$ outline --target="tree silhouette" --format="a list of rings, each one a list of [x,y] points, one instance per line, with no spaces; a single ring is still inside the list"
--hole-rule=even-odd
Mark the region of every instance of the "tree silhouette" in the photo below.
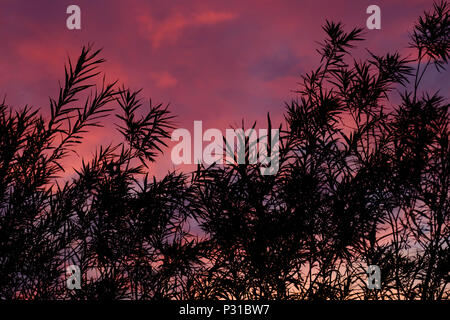
[[[199,167],[191,174],[171,172],[158,181],[147,170],[166,147],[165,142],[174,126],[173,116],[165,105],[143,104],[139,92],[103,80],[101,86],[91,84],[101,77],[99,51],[89,46],[83,48],[76,63],[67,62],[64,81],[57,98],[50,98],[50,118],[46,120],[29,106],[17,112],[3,101],[0,108],[0,299],[7,299],[331,299],[450,299],[449,103],[439,92],[425,92],[421,86],[429,69],[434,66],[438,72],[444,72],[449,58],[449,2],[442,1],[418,19],[411,36],[410,46],[417,55],[404,58],[396,51],[379,56],[367,50],[367,59],[355,59],[351,50],[364,39],[362,29],[355,28],[347,32],[342,24],[327,21],[323,28],[326,38],[317,51],[321,58],[319,66],[302,77],[297,99],[286,103],[285,123],[280,128],[279,170],[272,175],[261,175],[261,164],[239,164],[235,150],[225,150],[236,162]],[[100,146],[91,161],[83,161],[74,178],[58,183],[56,178],[64,171],[63,161],[77,147],[91,126],[101,126],[101,119],[116,109],[123,141],[114,145]],[[68,290],[66,286],[66,265],[79,265],[82,276],[81,290]],[[381,290],[368,290],[367,285],[367,265],[378,265],[383,273]],[[241,136],[246,160],[253,156],[250,138]],[[268,133],[273,126],[269,114],[267,120]],[[273,148],[273,136],[268,136],[269,148]],[[201,232],[193,232],[193,227],[199,227]]]

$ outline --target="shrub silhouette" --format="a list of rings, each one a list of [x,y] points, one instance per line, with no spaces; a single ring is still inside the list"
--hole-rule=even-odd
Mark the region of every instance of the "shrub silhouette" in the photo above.
[[[46,120],[29,106],[17,112],[3,102],[0,107],[0,299],[399,299],[450,299],[449,103],[439,92],[426,92],[420,87],[426,73],[431,66],[444,73],[449,56],[449,4],[444,0],[420,17],[412,31],[410,45],[418,55],[406,58],[395,52],[379,56],[369,51],[367,60],[356,60],[350,51],[363,39],[363,30],[356,28],[346,33],[342,24],[327,21],[323,28],[327,37],[318,51],[321,57],[320,66],[302,77],[297,99],[286,104],[285,124],[281,127],[279,169],[274,175],[261,176],[259,164],[227,164],[205,167],[201,165],[191,174],[172,172],[160,180],[150,177],[147,169],[165,147],[173,125],[173,116],[164,105],[144,105],[138,92],[103,81],[100,87],[90,84],[100,76],[99,66],[104,61],[91,46],[84,47],[75,65],[69,60],[58,96],[50,99],[50,118]],[[75,150],[90,127],[101,126],[101,119],[114,110],[118,106],[119,130],[124,140],[116,145],[100,146],[92,160],[82,163],[74,178],[58,184],[55,179],[64,169],[62,160]],[[81,290],[67,290],[65,272],[69,264],[79,265],[83,277]],[[378,265],[383,273],[381,290],[367,290],[365,269],[372,264]],[[246,139],[246,158],[250,156],[249,140]],[[200,226],[200,235],[191,231],[193,226]],[[270,130],[272,124],[269,115],[266,122]]]

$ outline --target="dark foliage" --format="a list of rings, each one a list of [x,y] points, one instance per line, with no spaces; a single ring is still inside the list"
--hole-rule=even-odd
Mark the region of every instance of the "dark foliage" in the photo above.
[[[150,104],[146,108],[136,92],[104,81],[100,88],[91,84],[99,76],[100,52],[84,47],[75,65],[69,61],[58,97],[50,99],[50,117],[47,121],[29,106],[17,112],[2,102],[0,108],[0,299],[394,299],[450,299],[450,180],[449,103],[439,92],[423,92],[421,86],[428,67],[433,64],[439,72],[444,72],[449,58],[449,3],[443,0],[417,21],[409,43],[418,56],[406,58],[395,52],[380,56],[369,51],[367,60],[358,61],[352,57],[351,49],[364,38],[361,28],[345,32],[341,23],[326,22],[324,29],[327,37],[318,51],[321,57],[320,66],[302,77],[297,99],[286,104],[285,126],[281,131],[278,173],[262,176],[259,164],[233,164],[200,166],[191,176],[173,171],[160,180],[148,176],[148,169],[162,150],[173,126],[173,117],[165,106]],[[119,106],[118,129],[123,134],[123,142],[99,148],[92,160],[82,163],[75,177],[61,185],[55,180],[64,170],[62,161],[74,150],[91,127],[101,125],[101,119],[114,109]],[[81,290],[67,290],[65,272],[69,264],[79,265],[83,276]],[[382,290],[367,290],[365,269],[373,263],[382,269]],[[273,126],[268,116],[268,129]]]

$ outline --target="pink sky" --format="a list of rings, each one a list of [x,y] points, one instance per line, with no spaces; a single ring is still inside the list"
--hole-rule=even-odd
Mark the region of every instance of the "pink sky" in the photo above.
[[[381,7],[381,30],[366,30],[367,41],[360,44],[379,54],[389,51],[403,50],[408,44],[408,32],[419,15],[433,4],[431,0],[396,0],[372,1],[362,0],[264,1],[146,1],[140,0],[118,1],[96,0],[57,1],[39,0],[2,0],[0,7],[0,37],[2,41],[2,52],[0,56],[0,96],[7,95],[7,104],[19,108],[27,104],[41,109],[45,116],[49,110],[48,97],[57,95],[58,81],[62,80],[67,55],[75,58],[83,44],[94,42],[96,46],[104,48],[103,55],[107,60],[103,67],[108,79],[116,79],[133,89],[143,88],[143,96],[157,102],[170,103],[172,112],[177,116],[177,126],[192,130],[194,120],[203,120],[203,127],[225,129],[231,125],[238,126],[243,118],[248,125],[257,119],[262,125],[268,111],[277,124],[282,120],[285,102],[296,96],[290,91],[295,89],[300,75],[317,65],[316,42],[325,38],[321,26],[326,19],[343,22],[349,29],[355,26],[364,27],[367,17],[366,8],[373,3]],[[117,120],[111,117],[105,120],[105,128],[97,129],[88,135],[81,147],[79,154],[88,158],[100,144],[121,141],[112,124]],[[66,27],[66,7],[72,4],[80,5],[82,18],[82,30],[69,31]],[[449,75],[433,74],[426,84],[431,88],[449,90]],[[157,176],[171,168],[169,149],[162,162],[151,169]],[[82,159],[74,155],[68,160],[71,165],[78,167]]]

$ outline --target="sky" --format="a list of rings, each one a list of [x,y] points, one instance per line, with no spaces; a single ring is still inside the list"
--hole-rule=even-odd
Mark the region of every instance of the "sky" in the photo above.
[[[92,0],[51,1],[47,0],[0,0],[0,38],[2,42],[0,58],[0,97],[6,96],[6,103],[15,108],[30,105],[41,110],[44,117],[49,115],[48,97],[57,95],[58,81],[62,81],[67,57],[76,58],[82,46],[92,42],[96,48],[103,48],[102,55],[107,61],[102,68],[108,80],[116,80],[132,89],[143,89],[142,98],[170,105],[170,109],[176,116],[176,127],[192,130],[194,120],[203,120],[203,128],[216,128],[223,130],[232,126],[239,126],[243,119],[248,126],[255,121],[263,125],[268,111],[276,124],[282,122],[286,102],[293,98],[301,75],[316,67],[319,61],[316,49],[325,36],[321,28],[326,19],[345,23],[348,30],[354,27],[365,27],[368,16],[365,8],[376,3],[381,9],[381,30],[365,30],[366,41],[359,45],[378,54],[396,51],[408,54],[408,33],[419,15],[432,7],[432,0],[356,0],[236,1],[194,0],[190,1]],[[79,167],[82,157],[88,159],[101,144],[117,143],[121,141],[114,125],[117,121],[113,116],[104,120],[105,127],[93,130],[85,138],[76,155],[67,160],[68,166]],[[68,30],[66,26],[66,8],[74,3],[81,8],[81,30]],[[169,170],[178,169],[170,162],[170,152],[166,152],[151,169],[151,173],[160,176]],[[426,85],[430,88],[440,88],[448,92],[450,79],[448,72],[440,75],[433,73]]]

